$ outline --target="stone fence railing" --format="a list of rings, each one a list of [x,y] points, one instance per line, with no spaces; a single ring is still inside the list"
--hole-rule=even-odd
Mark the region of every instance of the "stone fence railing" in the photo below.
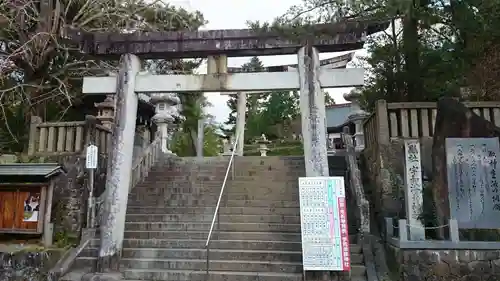
[[[433,102],[392,103],[388,103],[384,100],[379,100],[376,104],[375,109],[371,115],[364,121],[365,149],[370,150],[374,148],[378,144],[388,143],[391,138],[408,138],[433,137],[437,111],[437,104]],[[487,120],[493,122],[496,126],[500,126],[500,102],[464,102],[464,104],[474,112]]]
[[[348,180],[350,184],[345,184],[351,189],[351,193],[354,199],[356,207],[358,205],[356,216],[359,224],[359,228],[358,233],[362,235],[370,234],[370,216],[369,203],[365,195],[362,181],[361,172],[359,167],[353,139],[353,136],[348,133],[348,129],[347,126],[341,136],[344,144],[346,148],[345,156],[349,174]]]
[[[158,134],[148,147],[145,148],[141,155],[138,159],[134,161],[131,174],[131,184],[129,190],[133,189],[136,185],[145,179],[150,171],[152,169],[153,165],[157,163],[161,155],[163,154],[161,148],[161,136],[162,135]]]
[[[41,117],[33,116],[31,120],[29,142],[28,155],[37,156],[69,155],[73,154],[84,153],[87,145],[93,143],[98,146],[100,153],[108,154],[111,144],[111,130],[99,124],[99,121],[93,116],[87,116],[85,121],[63,122],[42,122]]]

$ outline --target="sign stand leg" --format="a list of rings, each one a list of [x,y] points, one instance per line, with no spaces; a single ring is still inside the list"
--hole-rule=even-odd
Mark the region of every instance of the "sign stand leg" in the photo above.
[[[95,226],[95,209],[94,192],[93,194],[94,186],[94,178],[95,172],[94,174],[94,169],[89,169],[89,193],[88,204],[88,208],[87,217],[88,215],[87,223],[87,227],[90,228],[94,228]]]
[[[88,187],[89,193],[88,197],[87,214],[87,221],[86,219],[87,228],[94,228],[95,226],[94,219],[95,221],[95,212],[94,187],[94,180],[95,170],[98,164],[98,147],[91,142],[86,149],[86,168],[89,172]]]

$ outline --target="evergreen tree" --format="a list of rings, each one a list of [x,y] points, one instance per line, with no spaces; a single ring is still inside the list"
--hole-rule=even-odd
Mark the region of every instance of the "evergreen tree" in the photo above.
[[[271,23],[250,23],[251,27],[257,30],[274,30],[293,40],[299,41],[311,33],[311,24],[333,24],[350,20],[362,20],[385,21],[390,22],[390,27],[385,31],[369,39],[366,45],[370,54],[364,61],[371,74],[365,85],[358,90],[364,97],[366,106],[370,108],[377,99],[383,98],[390,102],[427,101],[434,101],[443,96],[458,96],[461,87],[470,87],[474,91],[466,98],[476,100],[499,100],[500,84],[497,79],[500,62],[500,31],[497,27],[500,22],[500,0],[403,1],[387,0],[366,1],[362,0],[345,1],[341,0],[320,1],[316,0],[303,0],[301,5],[294,6],[284,15],[279,17]]]

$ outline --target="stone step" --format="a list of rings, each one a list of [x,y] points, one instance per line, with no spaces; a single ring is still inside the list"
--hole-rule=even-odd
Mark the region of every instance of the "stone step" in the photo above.
[[[280,250],[273,250],[267,249],[263,250],[245,249],[241,249],[235,250],[210,248],[210,258],[216,260],[244,260],[298,262],[302,262],[302,251]],[[206,259],[206,250],[199,248],[171,248],[167,249],[157,248],[123,248],[123,257],[129,259]],[[352,245],[351,250],[351,264],[358,265],[362,265],[364,260],[363,253],[355,252],[360,250],[356,245]],[[98,254],[98,247],[93,247],[84,249],[79,257],[84,258],[96,258]],[[86,266],[83,261],[78,264],[79,268]]]
[[[198,186],[190,184],[180,184],[180,185],[169,183],[163,185],[156,182],[154,183],[148,183],[148,187],[135,187],[129,195],[134,196],[141,194],[154,194],[159,195],[182,194],[180,195],[189,194],[201,194],[209,196],[220,196],[221,185],[213,186],[209,188],[206,186]],[[255,195],[257,191],[259,194],[286,195],[292,195],[298,198],[299,194],[298,184],[295,182],[288,185],[283,184],[277,185],[278,184],[272,185],[268,184],[261,186],[254,186],[249,182],[241,182],[237,183],[229,182],[224,191],[224,195],[234,196],[251,195]]]
[[[173,223],[169,223],[135,222],[126,222],[125,226],[125,230],[160,231],[170,230],[185,231],[209,231],[211,223],[193,223],[189,222],[183,223],[179,222]],[[301,229],[299,224],[283,224],[261,223],[220,223],[218,226],[220,231],[239,231],[241,232],[246,231],[250,232],[254,231],[259,232],[285,232],[300,233]]]
[[[145,206],[143,205],[158,206],[180,206],[205,207],[216,206],[217,202],[217,199],[195,198],[190,198],[175,200],[170,200],[155,196],[150,198],[138,200],[135,199],[129,200],[129,204],[135,206]],[[293,201],[264,200],[227,200],[221,204],[225,207],[260,207],[277,208],[300,207],[298,199]]]
[[[249,260],[222,260],[210,259],[210,270],[221,271],[248,271],[271,272],[297,273],[302,272],[302,262],[271,261]],[[121,260],[121,267],[127,269],[153,269],[176,270],[194,270],[196,271],[205,270],[207,262],[206,259],[153,259],[135,258],[131,259],[125,258]],[[87,266],[94,266],[96,262],[97,258],[79,258],[78,261],[80,265]]]
[[[302,273],[275,273],[253,272],[210,271],[209,279],[207,280],[205,270],[194,271],[192,270],[171,270],[153,269],[155,270],[147,269],[127,269],[123,271],[125,279],[142,280],[180,281],[221,281],[221,280],[234,281],[302,281]]]
[[[126,219],[127,222],[202,222],[211,222],[213,218],[213,214],[208,215],[202,214],[163,214],[127,214]],[[296,224],[300,224],[300,216],[298,215],[291,216],[273,215],[228,215],[221,214],[218,218],[221,223],[280,223],[285,224],[289,223]]]
[[[301,251],[301,242],[273,241],[243,240],[212,240],[210,246],[212,249],[241,249],[264,250],[268,249],[271,250],[280,250]],[[123,248],[204,248],[206,243],[206,239],[201,239],[197,240],[191,239],[124,239],[123,244]],[[97,247],[101,244],[99,239],[92,239],[90,243],[90,247]]]
[[[210,249],[210,259],[229,260],[261,260],[284,261],[302,262],[302,251],[294,251],[260,250],[245,250],[241,249],[237,250],[219,249]],[[188,249],[190,248],[172,248],[168,249],[162,248],[124,248],[122,251],[122,257],[127,258],[165,259],[206,259],[206,249],[200,248]],[[87,248],[82,251],[80,257],[97,257],[98,253],[98,248]]]
[[[261,163],[263,162],[255,163],[239,163],[235,163],[234,168],[236,174],[243,174],[249,171],[258,171],[263,172],[276,171],[283,172],[281,171],[294,172],[305,172],[305,164],[297,165],[286,165],[288,164],[283,162],[267,163]]]
[[[133,201],[150,202],[168,201],[191,200],[199,200],[213,202],[217,202],[220,195],[218,194],[194,193],[189,194],[173,193],[148,193],[144,192],[146,193],[134,194],[129,195],[129,200]],[[229,192],[223,195],[224,202],[226,200],[237,201],[235,200],[252,201],[259,201],[264,200],[271,201],[298,201],[300,197],[296,194],[262,194],[256,190],[252,195],[248,194],[236,194]]]
[[[276,193],[262,191],[257,189],[246,192],[233,191],[226,189],[222,196],[223,200],[257,200],[280,201],[299,201],[299,196],[298,192],[289,191],[281,193],[275,192]],[[220,195],[220,188],[214,192],[205,191],[186,193],[176,193],[166,189],[154,191],[152,190],[148,191],[142,190],[129,194],[129,200],[141,198],[146,198],[159,197],[164,199],[179,199],[194,198],[199,199],[203,198],[217,200]]]
[[[301,242],[277,241],[242,240],[211,240],[210,245],[210,249],[235,250],[268,250],[291,251],[301,251],[302,249]],[[190,249],[197,248],[205,248],[206,243],[206,239],[197,239],[199,240],[191,239],[124,239],[123,244],[123,248],[174,248],[179,249],[186,248]],[[361,247],[357,244],[350,244],[350,253],[361,253]],[[90,247],[96,248],[100,246],[100,239],[92,239],[90,242]]]
[[[213,238],[219,240],[238,240],[236,239],[246,240],[279,241],[301,242],[301,233],[259,232],[222,232],[215,231]],[[182,231],[125,231],[124,235],[125,239],[197,239],[206,239],[208,235],[208,231],[201,231],[197,232],[189,231],[190,232]]]
[[[219,191],[223,183],[224,177],[222,176],[213,178],[209,180],[196,179],[192,178],[186,178],[172,177],[165,174],[162,178],[158,177],[147,177],[146,181],[140,183],[134,188],[139,190],[158,187],[159,188],[163,188],[169,190],[173,190],[181,188],[191,188],[191,190],[211,190],[213,189]],[[260,181],[264,178],[259,175],[257,175],[250,178],[246,177],[241,179],[237,178],[228,178],[227,183],[227,188],[234,190],[238,190],[241,188],[252,190],[253,189],[271,189],[279,191],[284,191],[288,189],[298,189],[298,177],[291,177],[286,180],[276,180],[265,182]],[[185,193],[191,192],[190,190]]]
[[[173,280],[178,281],[203,281],[207,280],[205,270],[176,270],[154,269],[125,269],[123,271],[125,279],[148,280],[162,280],[169,281]],[[301,281],[303,277],[302,273],[263,272],[233,271],[215,271],[211,270],[208,281],[219,281],[223,280],[232,281]],[[355,266],[351,268],[351,272],[340,272],[337,274],[347,279],[341,279],[356,281],[365,280],[366,270],[364,266]]]
[[[173,213],[192,214],[199,214],[214,215],[215,205],[207,207],[174,207],[162,205],[163,206],[149,206],[140,203],[134,204],[129,201],[127,208],[127,212],[131,214],[169,214]],[[269,207],[227,207],[221,206],[219,211],[221,215],[225,214],[234,215],[240,214],[241,215],[270,215],[274,214],[287,215],[296,215],[300,214],[300,207],[285,207],[281,208]]]

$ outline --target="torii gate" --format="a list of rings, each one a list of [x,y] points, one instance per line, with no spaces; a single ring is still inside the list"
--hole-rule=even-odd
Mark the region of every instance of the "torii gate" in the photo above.
[[[297,44],[274,33],[257,34],[250,30],[217,30],[194,32],[156,32],[125,34],[102,33],[86,34],[82,31],[66,30],[67,39],[79,43],[83,52],[107,58],[120,56],[120,68],[117,77],[84,77],[83,92],[87,94],[116,94],[116,116],[113,131],[112,150],[110,154],[106,184],[106,192],[100,233],[101,242],[98,260],[98,271],[103,272],[118,272],[123,239],[132,161],[138,93],[146,94],[172,92],[182,93],[197,92],[238,92],[300,90],[300,102],[306,171],[307,176],[329,176],[327,157],[325,104],[322,88],[349,87],[363,85],[363,69],[321,69],[318,51],[331,52],[361,49],[367,35],[385,29],[387,24],[374,24],[353,21],[319,27],[324,33],[329,31],[332,35],[330,39],[310,40],[303,44]],[[145,58],[188,58],[214,56],[213,71],[205,75],[140,75],[140,61],[138,56]],[[294,54],[298,54],[298,72],[227,73],[227,56],[248,56]]]
[[[236,152],[238,156],[243,156],[245,126],[246,122],[246,106],[247,94],[258,93],[263,93],[261,92],[237,92],[237,107],[236,128],[235,133],[239,136],[238,143],[236,146]],[[347,64],[351,61],[354,55],[354,51],[346,54],[326,59],[320,61],[320,70],[331,69],[339,69],[346,68]],[[298,64],[288,64],[286,65],[281,65],[264,67],[263,72],[298,72]],[[247,72],[240,67],[228,67],[228,73],[242,73]],[[198,134],[198,144],[203,144],[203,134]],[[231,94],[223,93],[225,95],[229,95]],[[199,152],[203,151],[196,151]]]

